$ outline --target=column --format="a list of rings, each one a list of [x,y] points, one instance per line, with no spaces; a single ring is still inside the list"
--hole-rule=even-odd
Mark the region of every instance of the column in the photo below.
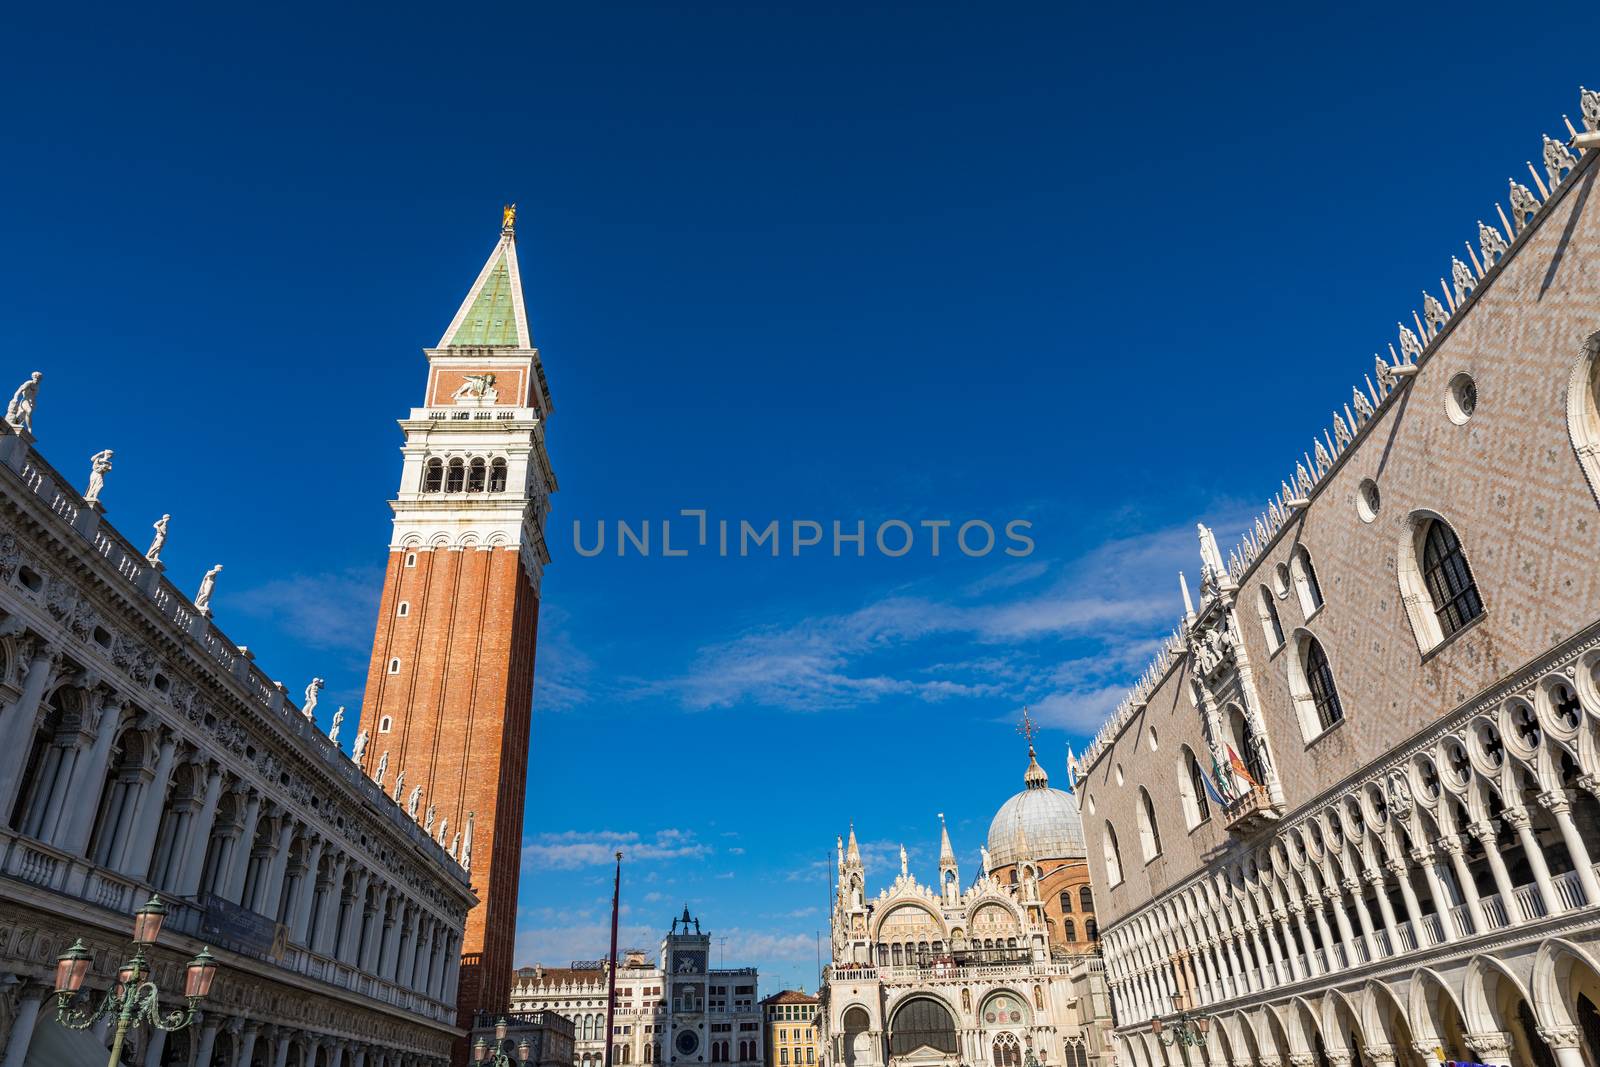
[[[1548,1029],[1541,1027],[1538,1031],[1539,1036],[1544,1040],[1554,1054],[1558,1067],[1586,1067],[1586,1061],[1580,1047],[1582,1036],[1581,1030],[1577,1027],[1557,1028]]]
[[[1472,824],[1471,831],[1483,846],[1508,923],[1515,924],[1523,921],[1503,858],[1500,853],[1492,823],[1486,819]]]
[[[1468,1044],[1484,1067],[1514,1067],[1510,1057],[1511,1043],[1510,1036],[1502,1032],[1489,1032],[1485,1033],[1469,1033],[1465,1035]]]
[[[300,880],[292,913],[290,939],[295,943],[311,947],[309,926],[312,904],[317,890],[320,873],[320,859],[326,843],[317,836],[309,844],[305,857],[305,871]]]
[[[411,988],[413,975],[418,928],[420,921],[419,909],[414,905],[408,905],[403,922],[402,935],[392,978],[395,983],[406,988]]]
[[[231,869],[227,875],[221,895],[233,903],[241,903],[245,880],[261,814],[261,798],[252,792],[248,797],[242,832],[231,854]]]
[[[95,717],[95,737],[87,755],[79,760],[72,784],[74,803],[57,835],[56,846],[74,855],[84,855],[95,817],[98,811],[101,793],[106,787],[106,775],[111,749],[119,732],[124,708],[121,704],[108,704],[107,694],[95,688],[88,696],[90,705],[87,713]]]
[[[22,1067],[38,1021],[41,1005],[47,994],[43,985],[29,983],[18,993],[18,1005],[11,1032],[0,1061],[0,1067]]]
[[[287,867],[296,827],[295,823],[288,815],[283,814],[276,848],[264,874],[264,881],[258,890],[257,897],[259,902],[258,913],[273,921],[277,921]]]
[[[59,746],[59,764],[52,780],[49,796],[43,807],[43,817],[36,827],[36,836],[44,843],[57,844],[63,822],[70,820],[70,815],[63,819],[63,811],[85,755],[81,732],[74,732],[69,743]]]
[[[276,1034],[272,1063],[272,1067],[286,1067],[287,1060],[290,1049],[291,1033],[280,1029]]]
[[[58,648],[41,641],[36,641],[19,698],[14,704],[0,712],[0,813],[9,816],[22,775],[23,764],[31,748],[34,728],[41,700],[60,655]]]
[[[317,1062],[317,1052],[322,1048],[324,1040],[321,1036],[307,1035],[302,1052],[302,1064],[306,1067],[310,1067]]]
[[[1391,956],[1398,955],[1404,951],[1397,925],[1395,915],[1387,894],[1382,872],[1380,868],[1372,868],[1364,871],[1364,879],[1373,887],[1388,940]]]
[[[1311,977],[1320,973],[1315,956],[1315,942],[1311,936],[1305,915],[1305,904],[1299,900],[1292,900],[1289,907],[1300,934],[1300,942],[1304,950],[1301,957],[1304,973],[1301,977]]]
[[[1362,895],[1360,881],[1352,877],[1343,881],[1343,886],[1350,894],[1361,930],[1362,943],[1366,946],[1368,960],[1376,960],[1380,958],[1377,947],[1371,916]]]
[[[1396,879],[1401,893],[1403,906],[1406,912],[1404,920],[1411,928],[1416,948],[1425,947],[1429,942],[1422,925],[1422,914],[1404,858],[1398,853],[1388,861],[1387,867]],[[1398,945],[1395,950],[1397,954],[1405,949]]]
[[[1439,875],[1436,858],[1431,849],[1424,845],[1414,850],[1412,854],[1414,860],[1424,872],[1435,907],[1435,916],[1439,925],[1439,941],[1430,940],[1430,944],[1443,943],[1451,940],[1456,936],[1451,924],[1449,913],[1451,909],[1450,898]]]
[[[1331,973],[1339,969],[1340,963],[1335,951],[1336,942],[1328,925],[1325,912],[1326,907],[1321,897],[1313,897],[1310,905],[1321,942],[1324,959],[1323,973]]]
[[[331,1044],[329,1058],[328,1067],[344,1067],[346,1045],[342,1042]]]
[[[1470,933],[1482,933],[1488,929],[1482,902],[1470,870],[1464,858],[1464,847],[1460,836],[1443,835],[1439,843],[1449,857],[1466,906],[1466,914],[1471,926]],[[1448,916],[1442,916],[1441,927],[1447,941],[1458,936],[1458,931],[1452,929],[1447,921]]]
[[[163,738],[160,744],[154,776],[141,790],[131,832],[125,840],[120,863],[115,865],[116,869],[128,876],[142,879],[147,872],[161,815],[164,808],[176,746],[176,740],[170,735]]]
[[[253,1022],[246,1022],[240,1035],[238,1053],[235,1060],[235,1067],[252,1067],[254,1051],[259,1035],[259,1025]]]
[[[1542,899],[1544,915],[1553,915],[1565,910],[1555,890],[1543,852],[1531,828],[1531,820],[1526,810],[1519,808],[1508,808],[1501,817],[1516,830],[1534,875],[1538,894]]]
[[[357,936],[361,923],[365,920],[366,891],[371,875],[363,869],[355,877],[350,905],[345,913],[337,947],[339,960],[352,966],[358,965],[358,945]]]
[[[167,1031],[151,1026],[150,1035],[146,1043],[145,1054],[143,1060],[143,1067],[160,1067],[167,1035]]]
[[[366,1067],[366,1062],[368,1050],[365,1046],[356,1046],[353,1051],[352,1055],[352,1059],[350,1067]]]
[[[1539,801],[1552,815],[1577,871],[1577,875],[1584,892],[1585,902],[1590,905],[1600,904],[1600,882],[1596,878],[1593,867],[1593,861],[1571,817],[1571,794],[1564,789],[1540,794]]]
[[[192,898],[197,895],[222,788],[223,775],[217,767],[209,767],[204,796],[200,810],[190,824],[184,855],[176,881],[175,892],[181,897]]]
[[[331,866],[330,881],[318,915],[317,930],[314,935],[313,951],[325,956],[333,956],[338,930],[339,916],[345,873],[349,863],[349,857],[341,854],[337,856]]]
[[[216,1038],[221,1028],[222,1022],[220,1018],[204,1018],[200,1027],[193,1067],[210,1067]]]

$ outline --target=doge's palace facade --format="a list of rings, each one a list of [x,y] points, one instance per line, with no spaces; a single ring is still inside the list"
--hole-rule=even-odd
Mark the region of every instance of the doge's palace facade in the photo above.
[[[95,957],[87,986],[103,992],[126,953],[131,911],[158,892],[169,912],[151,963],[163,991],[181,992],[181,964],[207,944],[221,967],[201,1021],[173,1035],[143,1027],[130,1038],[139,1063],[152,1067],[433,1067],[447,1062],[455,1037],[455,992],[463,928],[474,897],[464,867],[328,736],[210,617],[218,571],[208,573],[193,601],[164,577],[158,542],[142,552],[107,523],[97,497],[110,480],[111,452],[97,454],[87,493],[81,493],[33,448],[32,423],[50,418],[49,387],[34,380],[18,392],[0,429],[0,1067],[86,1063],[105,1056],[104,1031],[67,1031],[57,1025],[50,988],[56,956],[81,936]]]
[[[1118,1062],[1421,1067],[1448,1058],[1517,1067],[1593,1067],[1600,1062],[1600,418],[1600,151],[1600,93],[1582,93],[1583,127],[1551,139],[1437,286],[1429,286],[1386,352],[1300,456],[1288,457],[1282,486],[1228,557],[1201,526],[1198,597],[1184,588],[1181,624],[1087,751],[1077,786],[1117,1023]],[[1168,1043],[1198,1015],[1210,1021],[1202,1046]]]

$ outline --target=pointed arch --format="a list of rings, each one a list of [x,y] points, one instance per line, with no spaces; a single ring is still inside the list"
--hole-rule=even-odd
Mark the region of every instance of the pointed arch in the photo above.
[[[1600,332],[1586,338],[1582,353],[1575,362],[1569,374],[1567,388],[1567,412],[1569,436],[1577,459],[1593,493],[1600,501]]]
[[[1588,951],[1565,938],[1551,938],[1542,942],[1535,956],[1530,979],[1532,997],[1528,998],[1540,1026],[1550,1029],[1581,1027],[1581,1020],[1575,1007],[1579,995],[1587,995],[1593,1003],[1600,1004],[1600,965]]]

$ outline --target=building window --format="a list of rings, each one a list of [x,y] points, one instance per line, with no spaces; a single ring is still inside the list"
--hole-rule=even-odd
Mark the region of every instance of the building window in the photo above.
[[[1103,851],[1108,883],[1113,886],[1120,884],[1123,880],[1119,848],[1114,828],[1108,821],[1104,827],[1103,844]]]
[[[1482,613],[1483,605],[1471,571],[1458,539],[1449,525],[1439,519],[1432,519],[1425,528],[1422,568],[1424,580],[1443,637],[1448,637]]]
[[[1343,711],[1329,663],[1320,643],[1314,637],[1308,639],[1305,654],[1305,672],[1319,726],[1325,730],[1343,719]]]
[[[1147,790],[1142,785],[1139,789],[1140,804],[1139,823],[1141,846],[1144,860],[1148,862],[1157,857],[1162,850],[1153,802]]]
[[[392,675],[400,673],[401,662],[399,658],[391,658],[388,664],[388,673]]]
[[[392,729],[392,716],[385,715],[381,717],[378,729],[378,733],[389,733]]]
[[[1069,918],[1063,921],[1063,929],[1064,939],[1068,942],[1077,942],[1077,936],[1075,921]]]
[[[428,459],[425,469],[422,490],[428,493],[438,492],[442,489],[444,472],[443,461],[438,458]]]
[[[1260,598],[1259,614],[1264,635],[1270,651],[1275,652],[1284,644],[1284,631],[1270,590],[1264,585],[1259,588]]]
[[[1081,910],[1086,913],[1094,913],[1094,907],[1093,894],[1090,886],[1086,885],[1080,888],[1079,894]]]
[[[467,480],[467,492],[484,492],[486,484],[486,461],[481,458],[473,458],[470,463]]]
[[[489,470],[489,484],[488,488],[490,492],[505,492],[507,481],[507,461],[502,458],[496,458],[491,462]]]
[[[415,552],[408,552],[405,557],[404,562],[404,566],[407,568],[413,568],[416,566],[417,556]]]
[[[457,493],[463,491],[465,476],[465,467],[463,461],[458,458],[450,461],[447,470],[445,489],[446,493]]]
[[[1071,913],[1073,910],[1073,903],[1070,891],[1059,893],[1059,902],[1060,910],[1064,913]]]
[[[1296,547],[1291,557],[1291,571],[1303,614],[1307,618],[1314,614],[1325,603],[1317,576],[1308,552],[1303,545]]]
[[[1089,941],[1098,941],[1098,929],[1096,920],[1092,918],[1085,919],[1085,934]]]
[[[954,1021],[949,1012],[941,1003],[927,997],[915,997],[904,1004],[894,1015],[890,1029],[890,1053],[895,1056],[906,1056],[925,1048],[955,1056],[959,1051]]]
[[[1180,792],[1189,829],[1193,829],[1210,818],[1209,803],[1204,772],[1192,750],[1186,744],[1179,755],[1183,765],[1179,783]]]
[[[396,613],[398,617],[407,617],[409,614],[409,602],[402,601],[397,605]]]

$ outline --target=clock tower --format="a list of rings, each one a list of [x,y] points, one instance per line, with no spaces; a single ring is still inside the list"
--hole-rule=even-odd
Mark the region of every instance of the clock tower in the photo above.
[[[457,999],[459,1026],[470,1027],[475,1010],[505,1011],[510,989],[541,575],[549,559],[543,528],[555,479],[545,450],[545,424],[553,408],[538,350],[532,346],[518,268],[514,206],[507,206],[497,243],[436,347],[425,350],[428,366],[421,404],[402,420],[402,471],[393,509],[393,529],[361,717],[362,768],[398,794],[402,774],[406,796],[419,785],[430,831],[467,867],[479,902],[467,918]]]
[[[683,915],[675,920],[662,948],[662,968],[666,976],[670,1017],[667,1054],[669,1063],[694,1065],[708,1062],[709,1041],[706,998],[708,990],[710,935],[701,932],[698,920],[691,917],[686,905]]]

